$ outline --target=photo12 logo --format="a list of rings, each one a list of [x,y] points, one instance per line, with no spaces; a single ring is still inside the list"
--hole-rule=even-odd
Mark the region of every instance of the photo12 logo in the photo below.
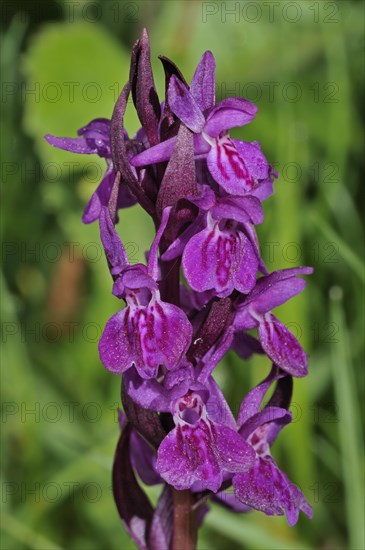
[[[203,23],[218,21],[222,23],[248,23],[252,24],[264,20],[270,23],[282,21],[289,23],[297,23],[304,19],[312,21],[314,23],[323,23],[334,24],[340,22],[340,8],[338,2],[322,2],[318,1],[314,2],[307,1],[303,2],[293,1],[288,2],[276,1],[243,1],[213,2],[202,2],[201,11],[201,19]]]

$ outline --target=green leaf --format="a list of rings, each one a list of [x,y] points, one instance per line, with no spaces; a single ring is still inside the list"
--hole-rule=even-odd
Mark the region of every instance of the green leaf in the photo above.
[[[37,151],[44,162],[70,160],[70,154],[59,151],[51,147],[44,141],[43,136],[47,133],[63,136],[76,136],[76,131],[93,119],[99,117],[110,118],[114,104],[121,89],[128,77],[129,65],[129,56],[112,37],[100,25],[82,23],[62,24],[48,24],[34,39],[23,60],[23,71],[27,80],[24,91],[25,114],[24,123],[26,132],[35,139]],[[73,159],[85,164],[97,158],[74,154]]]

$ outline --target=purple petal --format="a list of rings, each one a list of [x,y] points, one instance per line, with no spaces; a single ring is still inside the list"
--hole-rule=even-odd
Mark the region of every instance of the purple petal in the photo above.
[[[101,210],[103,206],[107,207],[109,200],[110,196],[115,177],[115,173],[112,169],[108,169],[103,179],[92,196],[85,208],[82,219],[83,223],[87,224],[95,221],[99,218]]]
[[[238,232],[238,235],[240,239],[240,247],[239,245],[240,256],[237,260],[237,270],[234,274],[235,279],[235,283],[234,287],[240,292],[246,294],[254,287],[258,268],[258,263],[256,255],[249,240],[242,233]]]
[[[265,453],[268,447],[272,445],[280,432],[291,420],[291,414],[288,410],[290,406],[293,386],[292,377],[288,375],[281,377],[277,381],[275,389],[269,401],[262,412],[255,414],[245,422],[240,431],[240,432],[246,439],[252,430],[258,428],[250,437],[250,443],[254,446],[256,451],[260,454],[260,447],[256,447],[264,441],[263,452]],[[268,421],[266,420],[267,416],[267,410],[270,410]]]
[[[198,159],[205,159],[211,147],[209,143],[204,138],[202,134],[194,134],[194,148],[196,161]]]
[[[177,137],[174,136],[134,156],[130,161],[131,165],[137,167],[145,166],[156,163],[168,161],[170,158],[174,149]],[[209,145],[200,135],[194,134],[194,150],[195,156],[200,155],[206,156],[210,149]]]
[[[267,275],[268,273],[264,262],[260,254],[260,247],[258,238],[256,230],[254,224],[250,223],[251,222],[241,223],[240,226],[246,236],[251,244],[257,259],[258,263],[258,269],[262,274]]]
[[[269,173],[269,165],[264,155],[259,147],[251,143],[243,141],[232,139],[233,142],[237,150],[240,155],[244,160],[247,168],[250,174],[253,178],[256,183],[260,180],[267,180]]]
[[[155,469],[156,459],[156,454],[148,443],[133,429],[131,436],[131,462],[133,467],[137,472],[141,480],[147,485],[156,485],[162,483],[161,478]]]
[[[163,382],[159,382],[155,379],[146,380],[140,377],[134,368],[129,369],[124,375],[123,378],[127,393],[136,403],[145,409],[149,409],[161,412],[170,412],[172,401],[184,395],[189,389],[193,382],[193,376],[192,367],[183,366],[166,373]]]
[[[187,227],[173,242],[166,251],[162,254],[161,259],[164,261],[170,261],[182,255],[183,252],[186,245],[193,236],[201,230],[201,226],[196,223],[190,223]]]
[[[129,374],[129,370],[122,379],[122,390],[121,394],[123,407],[128,420],[142,437],[153,447],[157,448],[165,437],[166,433],[161,423],[159,415],[154,411],[142,407],[132,399],[128,392],[129,388],[126,378]],[[131,370],[135,372],[135,369],[129,369]]]
[[[238,416],[237,424],[240,429],[247,420],[258,412],[264,397],[269,388],[273,382],[283,375],[278,373],[278,369],[274,366],[273,366],[268,376],[259,384],[255,387],[246,395],[241,404]]]
[[[289,374],[296,377],[302,377],[307,374],[308,366],[308,360],[306,355],[299,343],[291,332],[273,315],[269,313],[264,315],[259,324],[259,337],[263,348],[272,361],[283,370]]]
[[[107,119],[100,118],[92,120],[92,121],[77,132],[80,137],[75,138],[58,137],[48,134],[44,138],[53,146],[65,150],[81,154],[98,154],[100,157],[111,158],[110,145],[110,121]]]
[[[87,144],[91,147],[96,146],[98,151],[98,155],[102,157],[111,158],[110,141],[110,131],[111,121],[107,119],[103,119],[99,118],[92,121],[87,125],[77,131],[79,136],[83,136]]]
[[[104,118],[97,118],[78,130],[78,135],[83,135],[89,132],[96,132],[100,134],[109,140],[110,136],[110,126],[111,120]]]
[[[204,130],[210,137],[216,137],[223,132],[231,128],[245,125],[253,120],[257,112],[257,106],[248,100],[241,98],[226,98],[220,102],[213,108],[208,117]]]
[[[210,419],[217,424],[221,424],[235,431],[236,431],[236,422],[229,406],[219,386],[215,381],[211,375],[204,383],[209,391],[209,396],[206,405],[207,412]]]
[[[177,78],[173,75],[170,80],[168,94],[168,100],[171,109],[178,118],[191,130],[195,133],[200,133],[204,127],[205,119],[198,104],[192,96],[185,84],[184,84]]]
[[[89,145],[83,137],[78,138],[57,137],[47,133],[44,137],[49,144],[57,148],[75,153],[82,154],[97,154],[98,150],[96,144]]]
[[[267,199],[267,198],[273,194],[273,183],[272,179],[268,178],[268,179],[261,182],[252,190],[251,195],[256,197],[262,202]]]
[[[190,387],[195,383],[195,374],[193,366],[187,362],[182,364],[175,370],[166,372],[163,383],[165,390],[169,393],[170,397],[170,406],[172,401],[181,396],[185,394]],[[182,391],[184,387],[186,387],[186,391]]]
[[[134,361],[134,354],[133,333],[129,334],[129,322],[130,308],[127,307],[113,316],[107,323],[102,336],[99,342],[99,352],[101,361],[106,368],[112,372],[119,374],[130,368]]]
[[[205,212],[212,209],[216,203],[217,200],[216,195],[211,187],[207,185],[203,184],[197,184],[197,192],[196,196],[191,196],[187,197],[189,201],[196,205],[199,209]]]
[[[166,161],[170,160],[176,141],[176,137],[174,137],[162,142],[155,146],[145,150],[132,158],[130,162],[132,166],[139,167]]]
[[[141,299],[144,295],[144,302],[146,305],[149,301],[151,292],[158,290],[158,284],[148,275],[146,267],[142,264],[136,264],[125,269],[119,278],[115,281],[113,289],[113,294],[120,298],[125,298],[126,289],[127,290],[137,291]]]
[[[209,171],[217,183],[222,186],[224,190],[231,194],[241,196],[250,193],[253,188],[255,183],[249,172],[244,160],[240,155],[231,139],[227,136],[223,136],[222,138],[218,138],[212,146],[207,158],[207,163]]]
[[[203,113],[214,106],[215,100],[215,60],[212,52],[206,51],[203,55],[197,67],[191,82],[190,93]]]
[[[259,323],[257,319],[252,316],[248,307],[243,306],[237,310],[236,315],[234,319],[234,326],[236,330],[236,335],[237,333],[239,338],[242,330],[250,330],[258,327]]]
[[[222,482],[222,472],[215,454],[209,429],[205,422],[201,421],[198,426],[191,427],[190,425],[179,426],[171,431],[162,442],[158,450],[158,457],[156,467],[158,471],[165,481],[179,490],[190,489],[195,482],[200,483],[202,487],[216,492],[219,488]]]
[[[131,368],[124,374],[123,379],[127,393],[133,401],[143,408],[161,412],[169,412],[171,403],[170,397],[169,393],[165,391],[164,387],[154,378],[147,380],[140,377],[135,368]],[[181,396],[189,389],[184,387],[181,391]]]
[[[239,431],[239,434],[246,440],[257,429],[263,426],[264,429],[260,439],[258,437],[258,444],[261,438],[266,442],[267,443],[265,425],[270,426],[271,424],[280,425],[282,428],[290,422],[292,417],[291,413],[285,409],[277,407],[265,407],[262,411],[255,414],[247,420]],[[256,449],[259,455],[259,449]]]
[[[293,297],[302,292],[306,285],[306,280],[292,277],[273,284],[273,286],[261,285],[267,287],[251,302],[251,306],[257,313],[262,314],[267,312],[281,305]]]
[[[138,201],[129,189],[125,182],[123,181],[122,181],[119,187],[118,197],[117,202],[117,208],[120,209],[128,208],[135,205]]]
[[[247,298],[245,302],[246,307],[250,304],[257,313],[265,313],[284,303],[288,300],[302,291],[306,284],[305,280],[296,278],[297,275],[308,275],[313,273],[313,269],[308,267],[300,267],[298,268],[279,270],[257,280],[256,286]]]
[[[171,211],[171,207],[166,207],[163,211],[160,225],[153,242],[151,247],[148,259],[148,273],[156,282],[158,279],[159,272],[158,263],[158,250],[161,239],[164,231],[168,222]]]
[[[305,267],[300,267],[284,269],[275,271],[263,278],[258,280],[258,285],[252,294],[252,297],[259,293],[263,290],[269,288],[274,284],[280,281],[286,280],[299,275],[309,275],[313,273],[313,268],[304,266]]]
[[[100,214],[100,233],[101,239],[108,262],[112,276],[118,274],[129,265],[127,255],[123,245],[118,235],[112,222],[107,208],[103,207]]]
[[[236,496],[243,503],[255,509],[263,512],[267,515],[283,515],[285,511],[289,525],[293,525],[297,522],[300,509],[310,518],[312,517],[312,509],[302,493],[291,483],[283,472],[281,472],[272,459],[257,458],[254,467],[248,472],[236,475],[233,479],[233,484]]]
[[[218,268],[219,260],[217,253],[217,238],[213,229],[207,228],[192,237],[187,244],[184,250],[182,258],[182,265],[185,277],[190,287],[194,290],[199,292],[203,292],[211,289],[215,289],[218,285],[216,271]],[[223,288],[228,288],[227,295],[233,290],[233,285],[229,278],[229,272],[224,285],[219,285],[219,291]]]
[[[233,340],[234,328],[231,326],[218,340],[215,345],[212,346],[206,355],[202,358],[202,369],[199,375],[198,380],[204,383],[207,379],[226,353],[230,348]]]
[[[191,238],[184,250],[182,261],[183,270],[188,283],[194,290],[201,292],[214,288],[221,297],[228,296],[234,288],[243,293],[247,293],[254,287],[258,263],[252,248],[247,238],[240,232],[230,232],[207,228]]]
[[[192,327],[185,314],[181,309],[172,304],[157,300],[149,308],[154,316],[154,334],[149,333],[148,321],[141,329],[145,334],[141,336],[145,338],[145,346],[151,350],[147,355],[151,354],[151,361],[156,364],[163,365],[168,369],[172,369],[176,367],[186,352],[191,342],[192,334]],[[152,350],[155,345],[157,350],[155,359]]]
[[[227,472],[245,472],[253,467],[255,460],[255,453],[251,446],[235,431],[222,425],[212,423],[212,431],[216,447],[216,451],[221,467]]]
[[[255,197],[252,196],[240,197],[231,196],[233,197],[225,197],[218,200],[216,205],[211,210],[212,216],[217,220],[225,218],[226,219],[232,219],[238,222],[246,223],[247,222],[251,222],[255,224],[259,224],[263,222],[264,215],[263,214],[263,210],[259,200]]]
[[[129,306],[122,311],[114,315],[108,322],[99,343],[99,353],[104,366],[118,375],[134,365],[142,378],[147,379],[155,377],[159,366],[164,366],[168,369],[174,369],[187,350],[191,340],[192,332],[192,327],[183,311],[176,306],[155,299],[146,307],[135,307],[132,311]]]

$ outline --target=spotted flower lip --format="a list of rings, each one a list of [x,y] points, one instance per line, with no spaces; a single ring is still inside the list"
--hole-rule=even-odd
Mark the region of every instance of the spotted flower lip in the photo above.
[[[145,287],[136,292],[128,289],[127,300],[127,307],[113,316],[108,322],[99,343],[100,358],[104,365],[114,373],[121,374],[134,365],[142,378],[152,378],[156,377],[159,366],[164,366],[168,369],[175,369],[190,344],[192,331],[191,326],[185,314],[178,307],[162,301],[158,291],[152,292],[149,298],[145,298]]]
[[[244,472],[252,466],[254,459],[254,454],[252,449],[237,433],[234,429],[214,420],[209,414],[207,406],[201,394],[195,391],[189,391],[182,397],[176,400],[172,406],[175,428],[168,434],[159,447],[156,468],[162,478],[177,489],[181,490],[195,487],[201,490],[208,489],[216,493],[221,485],[225,474],[231,472]]]
[[[235,222],[223,222],[223,225],[208,216],[206,228],[190,239],[184,250],[182,258],[182,263],[185,276],[192,289],[201,292],[214,289],[219,297],[229,296],[235,288],[246,295],[254,287],[258,268],[258,262],[250,242]]]

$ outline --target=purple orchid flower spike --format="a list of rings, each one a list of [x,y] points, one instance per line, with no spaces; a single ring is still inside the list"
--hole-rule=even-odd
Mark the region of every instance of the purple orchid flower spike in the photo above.
[[[126,257],[122,244],[112,227],[107,208],[101,218],[101,237],[106,246],[106,253],[113,273],[120,272],[114,284],[113,293],[126,301],[127,307],[113,316],[108,322],[99,343],[100,358],[105,367],[119,375],[134,365],[142,379],[154,378],[157,374],[160,365],[169,370],[176,368],[187,350],[191,340],[192,328],[184,312],[176,306],[161,300],[157,280],[158,273],[157,262],[157,247],[167,223],[170,210],[168,207],[164,212],[160,227],[151,249],[148,269],[141,264],[133,266],[125,265]],[[118,265],[118,259],[122,259],[120,267]]]
[[[283,427],[291,421],[291,415],[287,408],[280,406],[282,403],[289,407],[292,385],[290,375],[283,378],[283,374],[276,374],[277,368],[274,366],[269,376],[246,396],[241,405],[238,420],[239,432],[255,451],[256,457],[254,464],[250,469],[233,477],[233,485],[236,498],[247,506],[263,512],[267,515],[286,515],[288,522],[291,526],[297,522],[300,509],[311,519],[312,511],[311,507],[300,490],[288,480],[287,476],[279,469],[271,455],[270,448]],[[278,380],[276,391],[266,407],[260,412],[259,408],[266,392],[274,380]]]
[[[112,293],[126,305],[108,320],[99,343],[100,360],[109,371],[123,375],[121,398],[124,413],[120,413],[121,434],[117,446],[113,468],[113,492],[119,515],[131,538],[140,550],[195,548],[198,529],[208,509],[205,503],[210,498],[239,513],[257,509],[268,515],[286,515],[289,525],[295,525],[301,510],[310,518],[312,509],[299,489],[293,485],[271,456],[271,447],[282,428],[291,421],[290,407],[292,376],[301,377],[307,374],[308,359],[296,338],[270,311],[304,290],[305,281],[297,276],[313,273],[309,267],[286,269],[269,274],[262,260],[256,228],[264,219],[262,203],[273,191],[273,180],[278,176],[266,159],[257,140],[251,143],[230,138],[229,129],[253,122],[258,108],[245,98],[228,98],[215,104],[215,62],[212,52],[204,52],[189,86],[176,64],[165,56],[160,56],[165,74],[165,96],[160,103],[154,83],[148,34],[145,29],[132,50],[129,78],[117,100],[110,120],[97,118],[79,130],[77,138],[45,137],[52,146],[80,154],[96,154],[107,162],[106,174],[85,209],[83,220],[87,224],[99,218],[100,235],[112,281]],[[236,420],[214,377],[214,370],[231,348],[244,360],[254,353],[265,354],[274,364],[269,376],[244,397]],[[157,228],[144,264],[131,265],[116,229],[119,209],[138,203]],[[125,114],[130,94],[142,127],[131,140],[125,127]],[[157,504],[153,507],[140,482],[146,485],[162,485]],[[262,401],[274,383],[276,388],[265,407]],[[257,328],[258,340],[246,331]]]
[[[302,291],[306,284],[305,280],[297,278],[297,275],[310,275],[314,269],[307,267],[285,269],[271,274],[258,280],[254,289],[238,307],[234,323],[236,331],[248,330],[258,328],[260,342],[263,349],[271,360],[287,373],[297,377],[306,376],[308,367],[308,359],[299,343],[291,332],[272,314],[271,310],[285,302]]]
[[[194,488],[196,490],[208,489],[216,493],[223,482],[225,474],[232,472],[244,472],[253,466],[254,455],[251,448],[237,433],[234,421],[222,395],[211,378],[207,395],[207,390],[192,389],[172,404],[172,410],[175,427],[162,442],[158,450],[158,456],[156,467],[162,478],[179,490]],[[223,409],[226,414],[222,417],[219,413]]]
[[[76,138],[57,137],[47,134],[45,138],[49,144],[60,149],[80,154],[96,154],[100,157],[106,159],[107,169],[101,182],[91,198],[85,209],[82,220],[87,224],[95,221],[99,218],[102,207],[108,206],[114,181],[116,176],[116,172],[113,166],[110,144],[110,120],[101,118],[92,121],[77,132],[80,137]],[[120,185],[118,195],[117,204],[117,208],[126,208],[134,205],[137,201],[126,185]],[[136,153],[132,146],[129,151],[131,157]]]

